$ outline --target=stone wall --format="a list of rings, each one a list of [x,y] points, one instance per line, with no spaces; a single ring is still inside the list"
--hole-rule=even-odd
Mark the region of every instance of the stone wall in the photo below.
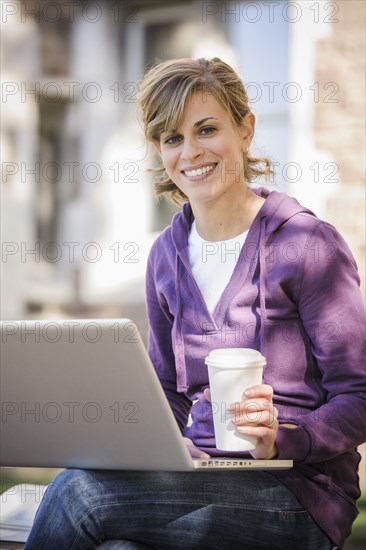
[[[340,87],[334,96],[339,102],[329,102],[319,101],[315,107],[315,131],[316,147],[330,152],[339,167],[340,186],[338,192],[327,201],[325,219],[337,227],[348,243],[356,259],[361,277],[361,287],[365,300],[365,145],[365,10],[366,4],[359,0],[342,0],[337,2],[340,11],[334,16],[339,22],[331,23],[333,27],[329,37],[318,41],[316,53],[315,81],[319,81],[319,89],[323,90],[327,83],[334,83]],[[365,443],[360,448],[362,459],[360,467],[360,481],[362,493],[366,492],[365,468],[366,456]],[[328,94],[334,91],[330,85],[327,90]],[[320,181],[319,185],[327,185]]]
[[[348,243],[357,261],[362,281],[362,290],[365,298],[365,85],[365,2],[358,0],[341,0],[333,4],[338,4],[339,10],[333,17],[339,21],[332,23],[332,31],[329,37],[317,41],[315,79],[319,83],[319,89],[323,90],[329,82],[339,86],[339,90],[332,96],[334,89],[330,84],[326,92],[315,107],[315,131],[316,147],[330,152],[339,167],[339,175],[340,185],[337,193],[327,201],[325,219],[337,227]],[[337,103],[324,101],[324,96],[330,99],[338,99]],[[323,181],[318,185],[327,185]]]

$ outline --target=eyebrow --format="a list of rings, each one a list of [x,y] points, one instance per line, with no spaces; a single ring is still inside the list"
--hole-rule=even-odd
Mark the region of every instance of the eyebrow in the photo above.
[[[219,120],[216,117],[210,116],[208,117],[207,117],[196,122],[194,125],[196,127],[200,126],[200,125],[208,120],[212,119]]]

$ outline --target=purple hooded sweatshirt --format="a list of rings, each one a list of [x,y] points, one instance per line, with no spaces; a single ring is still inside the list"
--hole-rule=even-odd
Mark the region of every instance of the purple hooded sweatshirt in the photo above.
[[[188,235],[194,216],[188,202],[155,242],[149,256],[146,284],[149,327],[149,353],[182,433],[193,440],[195,445],[212,456],[249,457],[249,452],[235,453],[220,451],[216,448],[211,405],[203,396],[203,390],[209,386],[207,368],[203,360],[213,348],[246,347],[260,350],[267,360],[262,383],[270,384],[274,390],[273,401],[279,412],[279,423],[296,424],[297,428],[279,427],[277,438],[278,459],[294,459],[294,468],[272,473],[293,492],[334,544],[341,548],[357,514],[356,502],[360,495],[357,472],[360,456],[355,448],[366,439],[365,380],[364,346],[365,312],[359,286],[357,267],[348,246],[333,226],[317,218],[313,213],[285,194],[261,188],[253,191],[266,199],[251,226],[231,278],[213,312],[209,311],[192,273],[188,255]],[[189,412],[192,417],[192,425],[187,427]]]

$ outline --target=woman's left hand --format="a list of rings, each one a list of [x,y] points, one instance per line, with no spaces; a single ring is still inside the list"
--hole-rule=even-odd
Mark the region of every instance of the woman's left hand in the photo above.
[[[243,400],[229,405],[228,410],[233,413],[232,421],[237,427],[237,431],[242,434],[254,436],[258,438],[258,442],[254,450],[248,452],[256,459],[273,459],[277,454],[276,440],[278,429],[278,410],[274,407],[272,399],[273,395],[273,390],[272,386],[265,384],[260,384],[252,386],[246,390],[243,396]],[[211,397],[210,390],[206,389],[203,395],[211,402]]]

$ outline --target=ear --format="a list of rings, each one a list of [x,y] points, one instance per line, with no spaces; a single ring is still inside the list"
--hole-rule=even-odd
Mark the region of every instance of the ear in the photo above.
[[[248,150],[252,141],[254,135],[256,120],[255,114],[250,111],[243,117],[242,128],[242,143],[243,151]]]

